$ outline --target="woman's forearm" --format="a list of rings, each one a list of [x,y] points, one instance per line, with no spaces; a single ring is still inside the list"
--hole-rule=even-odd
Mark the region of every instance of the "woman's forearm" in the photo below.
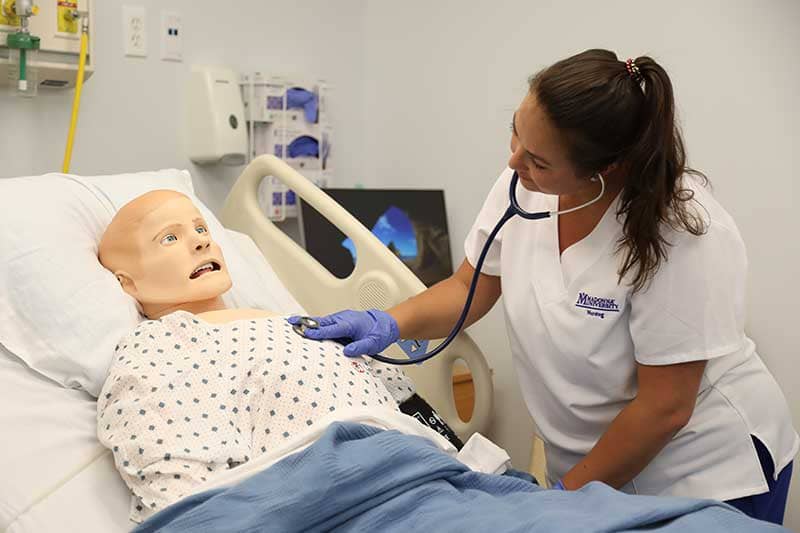
[[[387,311],[398,323],[401,338],[414,339],[438,339],[446,336],[450,331],[460,315],[467,295],[467,288],[458,280],[451,277],[433,286],[427,290],[401,303]]]
[[[453,275],[428,289],[388,310],[398,323],[401,338],[412,339],[438,339],[447,336],[460,316],[468,294],[468,289],[475,271],[469,263],[465,260]],[[480,274],[479,280],[468,316],[463,327],[465,328],[484,316],[493,306],[501,294],[500,277]]]
[[[635,398],[630,404],[622,410],[590,452],[563,477],[562,482],[567,489],[576,489],[591,481],[601,481],[615,488],[620,488],[638,475],[669,442],[673,437],[688,420],[682,412],[663,412]]]

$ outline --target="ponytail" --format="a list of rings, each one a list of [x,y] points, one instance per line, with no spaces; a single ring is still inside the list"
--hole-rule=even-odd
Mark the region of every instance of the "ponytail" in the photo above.
[[[698,236],[706,231],[705,222],[689,206],[694,192],[683,187],[683,174],[693,174],[701,177],[704,185],[709,181],[703,174],[687,166],[683,139],[675,117],[673,89],[667,73],[652,58],[645,56],[626,62],[619,61],[613,51],[589,50],[553,65],[530,79],[530,88],[554,124],[564,135],[572,162],[582,173],[595,173],[615,162],[624,171],[625,179],[617,215],[623,218],[623,234],[616,249],[624,257],[618,274],[620,282],[627,276],[635,292],[645,288],[667,257],[669,244],[664,235],[666,228],[687,231]]]

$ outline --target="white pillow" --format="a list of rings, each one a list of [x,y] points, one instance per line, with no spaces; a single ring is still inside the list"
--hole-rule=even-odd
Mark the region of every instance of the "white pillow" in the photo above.
[[[306,312],[281,282],[255,243],[248,235],[231,230],[224,230],[239,253],[234,256],[237,261],[241,259],[245,261],[247,267],[241,268],[240,275],[235,279],[232,289],[222,297],[230,297],[230,302],[226,301],[228,307],[264,309],[285,314],[306,314]],[[225,256],[227,261],[228,252]]]
[[[246,259],[215,216],[195,197],[189,172],[170,169],[161,171],[107,176],[81,177],[58,174],[0,180],[0,344],[20,358],[32,369],[67,387],[84,389],[95,397],[102,387],[116,343],[141,320],[135,301],[122,290],[113,275],[102,267],[97,259],[97,245],[114,213],[131,199],[153,189],[173,189],[188,195],[205,217],[212,236],[221,247],[233,281],[233,288],[222,297],[230,307],[255,307],[284,312],[296,312],[300,308],[279,291],[285,291],[275,275],[263,276],[264,268],[271,271],[265,260],[259,268],[254,268],[252,259]]]

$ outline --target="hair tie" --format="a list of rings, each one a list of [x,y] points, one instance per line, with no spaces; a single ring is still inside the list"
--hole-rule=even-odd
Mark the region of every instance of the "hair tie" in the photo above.
[[[632,58],[628,58],[625,63],[626,69],[630,77],[638,84],[639,84],[643,81],[643,77],[638,67]]]

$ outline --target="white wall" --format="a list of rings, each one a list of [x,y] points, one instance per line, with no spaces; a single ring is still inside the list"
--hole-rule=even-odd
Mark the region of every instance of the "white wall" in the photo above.
[[[797,281],[800,247],[796,234],[800,226],[790,209],[798,207],[800,120],[799,3],[794,0],[757,0],[558,2],[463,0],[384,2],[358,0],[283,2],[272,0],[240,0],[223,5],[209,0],[125,0],[148,8],[149,56],[145,59],[122,57],[121,0],[97,0],[96,73],[86,84],[72,169],[84,175],[170,167],[190,168],[202,199],[217,209],[240,168],[197,168],[187,160],[181,146],[182,96],[189,65],[216,62],[238,70],[271,68],[278,73],[315,74],[335,85],[333,121],[336,132],[337,184],[363,183],[376,186],[441,187],[446,189],[455,262],[463,260],[461,245],[489,187],[506,162],[510,114],[526,91],[526,76],[560,58],[590,47],[611,48],[622,57],[651,54],[667,68],[674,81],[692,163],[709,174],[719,197],[739,223],[751,260],[749,330],[789,399],[800,428],[800,376],[793,361],[800,353],[800,334],[793,307],[799,296]],[[56,171],[60,168],[72,92],[43,92],[35,101],[18,100],[0,92],[0,178]],[[527,467],[532,425],[518,392],[499,306],[471,330],[495,369],[497,417],[490,435],[510,451],[516,467]],[[177,10],[183,15],[185,62],[177,64],[159,61],[160,9]],[[796,478],[788,525],[800,530],[800,480]]]
[[[192,64],[218,64],[241,72],[249,69],[288,75],[305,75],[327,79],[335,92],[332,121],[336,136],[337,153],[352,153],[363,145],[362,98],[363,94],[363,0],[285,2],[276,0],[240,0],[220,3],[206,0],[95,0],[95,73],[85,84],[71,171],[78,174],[102,174],[169,167],[188,168],[193,174],[200,198],[216,211],[242,167],[196,167],[183,153],[182,134],[184,86]],[[60,171],[74,91],[41,91],[37,99],[27,100],[12,97],[0,86],[0,178]],[[147,9],[148,58],[124,58],[122,31],[122,5],[141,5]],[[184,55],[183,63],[161,61],[159,36],[162,10],[176,11],[182,15]],[[340,157],[336,162],[339,176],[354,181],[362,172],[360,159]]]
[[[800,3],[793,1],[654,1],[570,2],[411,0],[402,2],[371,2],[367,4],[365,172],[367,185],[426,187],[433,185],[445,187],[456,263],[464,259],[461,245],[488,189],[507,161],[510,114],[525,93],[527,76],[559,59],[588,48],[610,48],[623,57],[650,54],[665,66],[673,79],[692,164],[708,173],[718,196],[738,222],[750,253],[750,332],[789,400],[800,428],[800,378],[796,361],[800,353],[800,330],[797,326],[799,244],[798,229],[800,142],[800,37]],[[516,467],[524,467],[528,459],[531,425],[515,381],[499,305],[490,316],[472,328],[475,339],[489,355],[495,370],[498,414],[491,436],[510,451]],[[800,477],[796,477],[788,523],[800,530]]]

